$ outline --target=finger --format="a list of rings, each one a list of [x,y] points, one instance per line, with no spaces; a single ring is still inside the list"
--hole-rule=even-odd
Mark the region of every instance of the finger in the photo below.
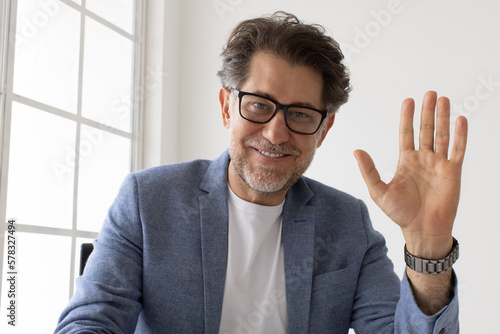
[[[407,99],[403,102],[402,106],[400,124],[399,135],[399,139],[400,151],[410,150],[414,150],[414,131],[413,127],[414,107],[414,103],[413,99]]]
[[[430,91],[425,94],[423,101],[421,116],[420,132],[419,137],[419,150],[434,150],[434,124],[435,110],[437,97],[437,93],[433,91]]]
[[[354,155],[358,163],[359,168],[363,178],[366,184],[371,197],[377,204],[382,196],[385,192],[386,184],[382,181],[373,161],[369,154],[364,151],[360,150],[355,150]]]
[[[467,143],[468,123],[466,117],[461,116],[456,119],[454,138],[450,159],[457,164],[461,166],[463,162]]]
[[[441,155],[446,158],[448,154],[449,143],[450,135],[450,102],[448,98],[444,97],[439,97],[437,104],[436,130],[435,143],[435,152]]]

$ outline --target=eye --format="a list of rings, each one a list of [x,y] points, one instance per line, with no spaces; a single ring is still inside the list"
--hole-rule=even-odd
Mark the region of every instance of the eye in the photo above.
[[[254,102],[252,106],[253,107],[257,109],[264,110],[265,110],[269,109],[268,105],[264,104],[265,103]]]
[[[251,113],[258,114],[268,114],[273,112],[274,111],[274,107],[270,102],[254,100],[255,101],[249,101],[249,102],[246,106],[247,111]]]
[[[310,116],[307,114],[303,112],[297,111],[295,111],[290,114],[290,117],[297,119],[309,118]]]
[[[295,108],[290,110],[289,109],[287,117],[289,121],[294,122],[307,123],[316,122],[316,119],[319,114],[318,115],[313,111],[308,109],[302,108]]]

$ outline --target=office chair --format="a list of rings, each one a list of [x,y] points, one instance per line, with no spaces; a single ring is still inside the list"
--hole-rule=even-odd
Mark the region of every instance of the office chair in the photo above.
[[[82,243],[80,251],[80,270],[79,274],[80,276],[83,274],[85,266],[89,257],[93,250],[93,244],[91,243]]]

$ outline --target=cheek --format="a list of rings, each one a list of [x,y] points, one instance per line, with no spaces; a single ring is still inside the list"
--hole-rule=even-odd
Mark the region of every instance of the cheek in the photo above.
[[[233,147],[239,147],[241,150],[245,145],[245,141],[251,136],[246,132],[246,128],[239,122],[233,119],[229,126],[228,125],[229,136],[232,143]]]
[[[314,139],[314,144],[315,148],[319,148],[322,144],[323,140],[324,140],[325,136],[323,136],[324,130],[322,129],[321,128],[315,136]]]
[[[308,152],[313,151],[316,149],[318,142],[318,137],[314,136],[315,135],[311,136],[300,135],[298,136],[293,138],[293,143],[292,145],[299,149],[303,154],[307,154]]]
[[[242,118],[238,115],[239,119],[235,119],[233,118],[228,129],[233,132],[233,136],[242,140],[245,140],[251,138],[262,138],[262,130],[263,126],[259,124],[254,123],[247,121]]]

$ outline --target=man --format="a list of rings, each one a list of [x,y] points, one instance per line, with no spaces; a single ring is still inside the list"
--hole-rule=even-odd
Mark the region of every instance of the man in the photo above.
[[[229,150],[215,161],[196,161],[149,169],[132,174],[125,181],[107,217],[74,297],[62,315],[56,332],[168,333],[347,333],[350,327],[361,333],[458,333],[458,303],[455,277],[451,266],[458,256],[458,244],[452,236],[452,227],[458,205],[461,169],[466,145],[467,125],[465,118],[458,117],[451,154],[448,160],[450,101],[430,91],[424,96],[418,152],[414,148],[413,118],[414,104],[412,99],[403,101],[400,130],[400,158],[394,179],[388,184],[382,182],[369,155],[361,150],[354,153],[373,200],[401,227],[406,241],[405,251],[408,265],[403,281],[399,281],[387,256],[384,238],[372,228],[365,205],[346,194],[302,176],[334,123],[335,113],[348,97],[349,81],[338,44],[318,26],[303,24],[290,14],[277,13],[272,16],[242,22],[233,32],[223,53],[223,67],[219,74],[223,85],[219,95],[224,126],[229,130]]]

